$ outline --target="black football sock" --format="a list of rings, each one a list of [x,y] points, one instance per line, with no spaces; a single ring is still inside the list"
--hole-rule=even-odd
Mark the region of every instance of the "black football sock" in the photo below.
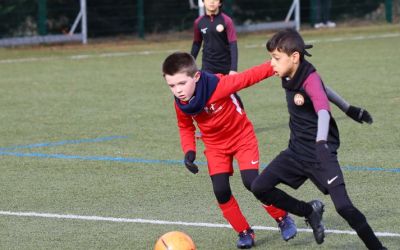
[[[378,250],[383,248],[382,244],[378,238],[376,236],[372,229],[369,225],[370,224],[366,223],[360,227],[356,230],[357,234],[364,243],[367,248],[371,250]]]
[[[311,214],[313,210],[310,204],[307,203],[296,199],[279,189],[275,188],[274,189],[272,193],[268,194],[275,197],[275,201],[274,204],[275,206],[295,215],[303,217],[305,217]]]
[[[376,236],[372,229],[368,223],[365,217],[357,208],[353,206],[348,206],[350,207],[345,207],[338,210],[338,212],[349,224],[357,233],[360,239],[364,242],[365,246],[369,249],[374,250],[382,249],[382,244]]]

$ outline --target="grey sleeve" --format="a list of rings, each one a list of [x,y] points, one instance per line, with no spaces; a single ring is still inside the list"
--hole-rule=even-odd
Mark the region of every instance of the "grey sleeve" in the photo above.
[[[330,115],[328,111],[324,109],[320,110],[319,110],[317,114],[318,114],[318,128],[317,133],[316,142],[322,140],[327,141],[327,140],[329,129]]]
[[[325,85],[325,87],[328,99],[329,99],[329,101],[333,103],[345,113],[346,113],[350,106],[351,105],[338,94],[330,88],[329,87]]]

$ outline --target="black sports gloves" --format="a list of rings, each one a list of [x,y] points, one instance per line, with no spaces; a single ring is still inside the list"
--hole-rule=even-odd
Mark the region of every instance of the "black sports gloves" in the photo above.
[[[323,140],[316,142],[316,157],[319,162],[323,164],[328,162],[331,156],[330,154],[331,154],[329,147],[327,143],[327,141]]]
[[[365,123],[372,124],[373,122],[373,121],[372,117],[367,110],[354,106],[350,105],[349,109],[346,111],[346,115],[347,115],[354,120],[360,123],[367,122]]]
[[[196,164],[194,164],[194,161],[196,157],[196,152],[194,151],[188,151],[185,155],[184,159],[184,163],[186,167],[191,173],[196,174],[198,173],[198,168]]]

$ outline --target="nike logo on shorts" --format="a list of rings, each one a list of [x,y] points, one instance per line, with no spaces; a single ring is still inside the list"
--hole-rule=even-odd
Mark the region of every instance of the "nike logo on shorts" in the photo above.
[[[329,185],[335,181],[338,177],[339,176],[336,176],[331,179],[328,179],[327,182],[328,186]]]
[[[254,165],[256,164],[260,161],[256,160],[258,161],[253,161],[252,159],[251,164]]]

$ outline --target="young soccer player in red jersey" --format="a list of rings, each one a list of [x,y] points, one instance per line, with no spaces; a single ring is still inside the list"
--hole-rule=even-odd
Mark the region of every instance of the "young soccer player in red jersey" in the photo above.
[[[352,203],[346,190],[344,179],[337,157],[337,150],[340,144],[339,133],[336,123],[332,115],[324,85],[314,66],[303,57],[308,54],[302,38],[298,32],[290,28],[276,33],[267,43],[267,48],[272,58],[271,63],[274,73],[282,79],[282,86],[285,90],[289,116],[290,137],[288,148],[280,153],[259,176],[253,183],[251,188],[255,196],[264,204],[272,204],[293,214],[304,217],[313,230],[315,239],[318,244],[322,244],[325,236],[322,217],[324,210],[324,205],[321,201],[315,200],[307,203],[294,198],[275,186],[281,183],[285,184],[295,189],[299,188],[307,179],[311,180],[322,193],[330,195],[336,210],[356,232],[367,248],[373,250],[381,250],[386,249],[376,236],[364,216]],[[357,117],[362,120],[363,112]]]
[[[198,173],[198,168],[194,163],[196,156],[196,147],[194,134],[196,122],[202,134],[202,139],[205,146],[205,154],[208,164],[208,170],[212,183],[215,195],[223,215],[239,235],[237,243],[237,248],[251,248],[254,244],[254,233],[239,207],[231,191],[229,178],[233,173],[233,157],[237,160],[244,186],[249,190],[254,179],[258,176],[259,162],[258,144],[253,126],[246,114],[239,104],[234,94],[235,92],[252,85],[274,74],[269,62],[254,67],[241,73],[231,75],[213,74],[198,70],[194,59],[189,53],[177,52],[168,56],[163,63],[162,70],[166,81],[175,98],[175,106],[182,148],[185,154],[184,161],[187,168],[193,173]],[[271,216],[279,221],[283,217],[287,216],[287,212],[265,204],[265,208]]]

